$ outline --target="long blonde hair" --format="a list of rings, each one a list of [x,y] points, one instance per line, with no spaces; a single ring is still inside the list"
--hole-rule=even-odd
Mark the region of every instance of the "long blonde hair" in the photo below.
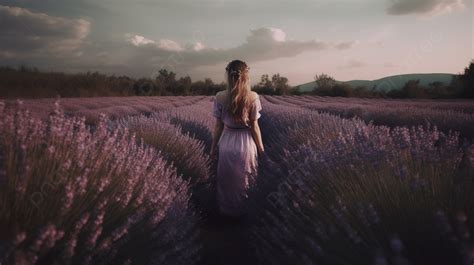
[[[235,121],[241,122],[247,124],[249,117],[249,95],[251,90],[250,86],[250,82],[248,72],[249,72],[249,68],[245,62],[238,60],[233,60],[227,65],[226,70],[228,85],[227,89],[228,93],[227,105],[231,115]]]

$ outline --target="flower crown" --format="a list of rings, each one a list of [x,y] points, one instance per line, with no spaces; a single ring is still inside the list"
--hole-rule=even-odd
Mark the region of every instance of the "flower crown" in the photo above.
[[[242,72],[240,69],[230,69],[228,65],[226,68],[226,71],[231,75],[238,74],[240,76]],[[248,72],[250,68],[250,67],[247,66],[244,70],[244,72]]]

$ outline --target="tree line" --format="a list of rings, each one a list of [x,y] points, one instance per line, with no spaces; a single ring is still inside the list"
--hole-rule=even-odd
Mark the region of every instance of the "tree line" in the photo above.
[[[433,82],[426,86],[422,86],[419,80],[408,80],[401,89],[392,89],[387,91],[381,90],[376,87],[368,88],[364,86],[354,87],[347,83],[342,82],[338,82],[332,77],[324,73],[314,76],[316,85],[313,90],[307,93],[322,96],[345,97],[356,97],[393,98],[430,98],[434,99],[439,98],[474,98],[474,61],[470,61],[472,62],[465,68],[463,73],[454,76],[450,84],[445,84],[441,82]]]
[[[215,83],[210,77],[203,80],[193,81],[189,76],[177,77],[176,73],[163,69],[159,70],[154,78],[135,78],[124,75],[108,75],[97,72],[75,73],[51,72],[43,72],[34,67],[23,66],[17,68],[8,66],[0,67],[0,98],[24,98],[65,97],[123,96],[176,96],[199,95],[214,95],[219,91],[226,89],[227,85],[225,82]],[[295,93],[288,84],[288,78],[275,74],[271,78],[267,75],[263,75],[260,82],[251,88],[261,94],[282,95]]]
[[[163,69],[159,70],[156,76],[152,78],[135,78],[123,75],[107,75],[97,72],[75,73],[76,74],[57,72],[42,72],[33,67],[21,66],[16,68],[6,66],[0,68],[0,98],[21,98],[64,97],[124,96],[175,96],[198,95],[213,95],[227,87],[226,82],[216,83],[210,78],[194,81],[188,76],[178,78],[174,72]],[[474,98],[474,61],[464,69],[464,73],[455,76],[450,84],[445,84],[438,82],[434,82],[427,87],[421,86],[419,80],[410,80],[400,89],[393,89],[389,91],[383,91],[376,88],[358,87],[352,87],[348,83],[338,82],[331,76],[324,74],[315,75],[316,86],[312,91],[302,92],[297,87],[293,87],[288,84],[288,79],[278,73],[271,76],[267,74],[262,75],[260,81],[251,88],[259,94],[276,95],[289,95],[310,94],[322,96],[357,97],[411,98]]]
[[[17,67],[19,68],[7,67],[0,67],[0,97],[8,98],[23,97],[30,98],[53,97],[59,96],[64,97],[83,97],[106,96],[166,96],[189,95],[213,95],[227,86],[223,83],[215,83],[209,78],[193,82],[189,76],[177,78],[175,73],[162,68],[154,78],[135,78],[123,75],[118,76],[114,75],[108,75],[97,72],[76,73],[48,72],[41,72],[37,68],[24,66]]]

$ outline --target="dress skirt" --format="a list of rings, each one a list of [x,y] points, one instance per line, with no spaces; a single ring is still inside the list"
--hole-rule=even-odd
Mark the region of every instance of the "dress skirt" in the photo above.
[[[239,216],[245,213],[245,203],[248,196],[247,191],[249,187],[249,182],[254,179],[257,172],[257,148],[252,136],[249,128],[233,129],[225,126],[218,144],[218,153],[217,174],[216,178],[217,184],[217,202],[221,213],[231,216]]]

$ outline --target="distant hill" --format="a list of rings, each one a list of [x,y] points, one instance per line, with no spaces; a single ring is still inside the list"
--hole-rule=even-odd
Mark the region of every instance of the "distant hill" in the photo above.
[[[376,88],[376,90],[387,91],[394,89],[400,89],[410,80],[420,80],[420,86],[429,86],[430,83],[436,82],[440,82],[446,85],[450,84],[454,75],[455,74],[439,73],[431,73],[427,74],[407,74],[391,76],[386,77],[375,80],[362,80],[340,81],[336,82],[342,83],[346,83],[353,87],[363,86],[369,89]],[[296,86],[301,92],[308,92],[313,90],[317,86],[315,81]]]

